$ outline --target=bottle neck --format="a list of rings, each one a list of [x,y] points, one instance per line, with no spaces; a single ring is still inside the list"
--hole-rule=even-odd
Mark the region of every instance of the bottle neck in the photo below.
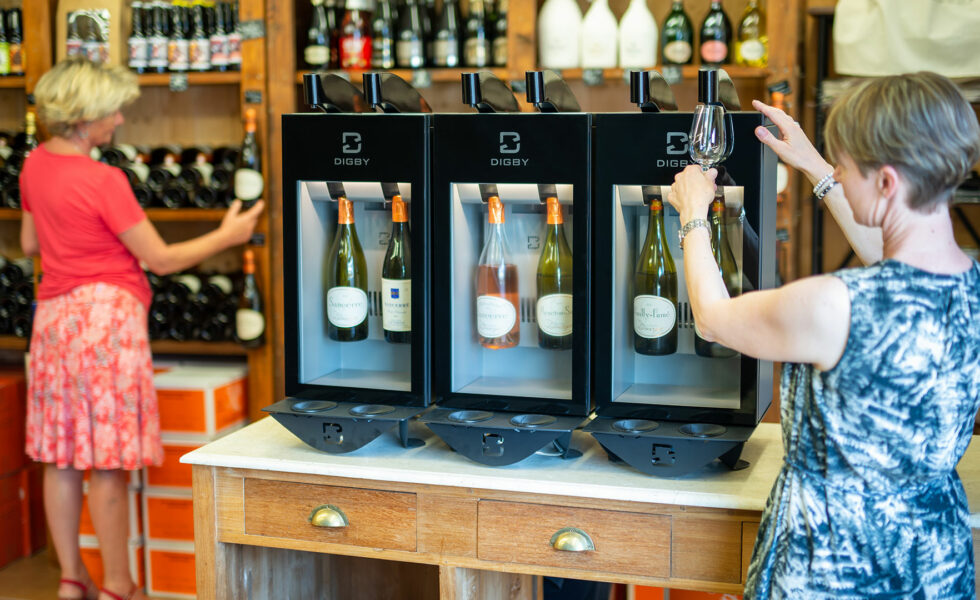
[[[647,238],[647,243],[651,242],[654,238],[664,240],[664,227],[662,202],[654,199],[651,203],[649,215],[649,220]]]
[[[347,199],[341,196],[338,200],[338,225],[350,225],[354,223],[354,212],[352,203]]]

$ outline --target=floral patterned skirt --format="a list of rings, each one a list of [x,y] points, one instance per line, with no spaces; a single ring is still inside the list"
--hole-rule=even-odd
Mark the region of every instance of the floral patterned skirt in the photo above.
[[[33,460],[81,470],[98,469],[136,469],[161,463],[163,455],[159,427],[159,418],[147,329],[147,310],[135,296],[123,289],[106,283],[84,284],[58,297],[38,301],[33,324],[30,353],[26,452]]]

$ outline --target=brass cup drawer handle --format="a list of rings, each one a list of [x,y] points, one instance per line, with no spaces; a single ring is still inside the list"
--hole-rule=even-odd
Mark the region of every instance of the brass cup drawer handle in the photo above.
[[[590,536],[584,531],[580,529],[572,527],[567,527],[559,530],[552,536],[550,543],[556,550],[572,552],[577,552],[594,551],[595,547],[594,543]]]
[[[322,505],[314,508],[309,518],[309,522],[315,527],[334,528],[341,528],[349,526],[349,520],[341,509],[333,505]]]

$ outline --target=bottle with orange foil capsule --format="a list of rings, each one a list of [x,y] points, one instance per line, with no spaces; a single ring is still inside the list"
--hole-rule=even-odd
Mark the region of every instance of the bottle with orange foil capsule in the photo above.
[[[412,284],[411,271],[411,245],[407,206],[400,195],[394,195],[392,199],[392,229],[382,267],[382,320],[385,339],[390,343],[410,343],[412,318],[411,301]]]
[[[485,245],[480,256],[476,280],[476,321],[478,338],[481,345],[491,349],[512,348],[519,343],[520,335],[518,273],[517,266],[511,259],[507,246],[504,228],[504,208],[498,196],[490,196],[488,200],[488,225]]]
[[[548,197],[546,201],[547,207],[547,229],[545,243],[539,259],[537,274],[537,288],[536,319],[539,331],[538,343],[541,348],[563,350],[572,348],[573,302],[572,254],[564,232],[562,207],[557,197]]]
[[[327,320],[327,334],[332,339],[344,342],[364,340],[368,335],[368,321],[367,272],[364,254],[355,229],[353,204],[345,197],[341,196],[338,199],[338,228],[327,257],[327,291],[326,298]]]

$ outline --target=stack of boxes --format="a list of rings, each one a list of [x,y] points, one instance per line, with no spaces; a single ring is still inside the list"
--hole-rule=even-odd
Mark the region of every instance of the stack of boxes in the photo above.
[[[145,565],[148,593],[153,597],[194,598],[196,591],[194,552],[194,526],[192,504],[192,468],[179,462],[181,456],[244,425],[247,416],[246,367],[237,365],[181,365],[156,375],[155,380],[159,402],[164,461],[161,466],[145,469],[143,475],[142,514],[143,534],[146,540]]]
[[[46,544],[45,522],[42,491],[43,471],[41,465],[31,463],[25,455],[26,379],[22,371],[0,371],[0,567],[20,558],[31,555]]]

